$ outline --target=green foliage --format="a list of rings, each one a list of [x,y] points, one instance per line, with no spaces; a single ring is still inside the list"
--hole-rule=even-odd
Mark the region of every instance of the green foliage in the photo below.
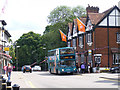
[[[17,46],[21,46],[20,47],[19,49],[18,47],[16,51],[18,52],[19,66],[26,65],[24,64],[29,64],[29,65],[37,61],[37,62],[41,61],[40,56],[41,52],[40,54],[41,50],[40,43],[41,40],[40,37],[41,35],[40,34],[36,34],[33,32],[29,32],[25,34],[24,34],[20,37],[21,38],[17,40]]]
[[[63,23],[55,23],[57,24],[47,26],[49,30],[46,29],[43,36],[42,37],[43,41],[42,39],[43,43],[44,43],[48,46],[47,47],[48,50],[57,48],[62,47],[68,46],[67,45],[67,43],[62,41],[61,40],[59,29],[60,29],[66,34],[67,34],[67,30],[68,28],[67,24]]]
[[[73,12],[75,16],[80,17],[86,16],[86,10],[81,6],[76,6],[78,7],[74,7],[72,10],[72,12]]]
[[[72,22],[75,17],[76,19],[76,14],[78,17],[85,16],[85,9],[83,7],[79,6],[72,8],[65,6],[60,6],[58,7],[57,7],[53,10],[51,12],[49,16],[48,17],[48,22],[52,24],[53,26],[53,24],[66,22],[69,23],[67,22]]]
[[[15,64],[15,50],[12,44],[9,49],[9,54],[12,58],[13,64]]]

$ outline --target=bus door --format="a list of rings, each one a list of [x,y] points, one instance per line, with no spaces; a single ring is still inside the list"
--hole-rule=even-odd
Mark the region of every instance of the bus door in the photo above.
[[[57,57],[59,54],[59,49],[56,49],[56,54],[54,58],[54,62],[55,66],[54,69],[54,73],[58,73],[56,71],[57,67],[57,63],[58,57]]]
[[[56,55],[54,58],[54,66],[55,64],[54,69],[54,73],[56,73]]]

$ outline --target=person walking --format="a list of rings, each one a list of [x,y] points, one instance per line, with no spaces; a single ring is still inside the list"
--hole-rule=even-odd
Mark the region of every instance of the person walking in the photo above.
[[[6,72],[7,66],[5,66],[3,67],[4,71],[4,74],[6,74]]]
[[[81,68],[81,73],[85,73],[85,65],[86,64],[82,63]]]
[[[8,81],[10,81],[12,69],[12,67],[10,63],[8,63],[7,69],[7,73]]]
[[[90,73],[90,67],[91,69],[89,62],[88,64],[88,73]]]

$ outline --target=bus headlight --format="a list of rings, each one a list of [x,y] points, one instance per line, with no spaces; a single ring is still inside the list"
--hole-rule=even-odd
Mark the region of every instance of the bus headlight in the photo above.
[[[74,68],[74,72],[76,69],[77,68]]]
[[[64,69],[61,70],[64,71]]]

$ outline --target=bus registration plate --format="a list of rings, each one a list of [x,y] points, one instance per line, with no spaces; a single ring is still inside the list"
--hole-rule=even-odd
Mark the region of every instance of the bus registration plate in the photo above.
[[[71,71],[67,72],[67,73],[71,73],[69,72]]]
[[[67,69],[67,73],[70,73],[70,69]]]

